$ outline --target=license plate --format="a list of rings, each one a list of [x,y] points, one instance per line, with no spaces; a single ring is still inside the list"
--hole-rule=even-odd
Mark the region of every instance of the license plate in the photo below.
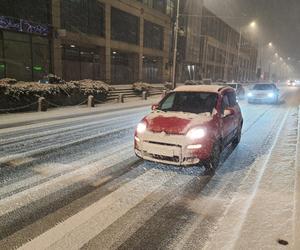
[[[144,144],[143,147],[143,151],[144,151],[150,154],[159,155],[170,157],[174,157],[174,151],[172,147],[162,146],[163,145],[148,144]]]

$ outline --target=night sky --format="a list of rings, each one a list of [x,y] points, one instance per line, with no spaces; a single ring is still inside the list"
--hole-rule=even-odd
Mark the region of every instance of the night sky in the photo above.
[[[230,24],[236,27],[247,25],[251,20],[256,20],[258,25],[259,37],[266,45],[269,41],[272,41],[280,55],[285,58],[290,57],[295,60],[293,63],[296,67],[295,62],[300,60],[300,0],[205,0],[205,5]]]

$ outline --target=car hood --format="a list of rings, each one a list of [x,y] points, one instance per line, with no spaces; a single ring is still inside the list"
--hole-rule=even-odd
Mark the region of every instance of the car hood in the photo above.
[[[155,111],[149,115],[144,119],[147,124],[147,130],[155,133],[159,133],[164,132],[167,134],[185,134],[193,127],[200,126],[212,120],[212,116],[210,113],[196,114],[180,112],[169,112]]]

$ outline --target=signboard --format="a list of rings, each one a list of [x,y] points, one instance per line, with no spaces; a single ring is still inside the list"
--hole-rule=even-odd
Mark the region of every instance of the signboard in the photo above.
[[[50,32],[50,30],[49,26],[30,22],[26,20],[13,18],[11,17],[0,16],[0,29],[5,29],[20,32],[35,34],[43,36],[48,36]]]

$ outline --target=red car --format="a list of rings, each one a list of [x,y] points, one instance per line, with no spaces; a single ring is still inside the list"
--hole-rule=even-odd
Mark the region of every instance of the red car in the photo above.
[[[196,86],[182,86],[177,88],[162,99],[159,104],[151,106],[153,111],[142,120],[138,125],[135,132],[135,152],[137,156],[145,160],[167,164],[182,166],[192,166],[197,165],[205,167],[207,171],[212,171],[219,165],[220,155],[223,149],[228,145],[232,143],[236,145],[240,142],[243,123],[243,119],[240,108],[236,100],[236,94],[234,89],[230,87],[226,87],[210,85],[200,85]]]

